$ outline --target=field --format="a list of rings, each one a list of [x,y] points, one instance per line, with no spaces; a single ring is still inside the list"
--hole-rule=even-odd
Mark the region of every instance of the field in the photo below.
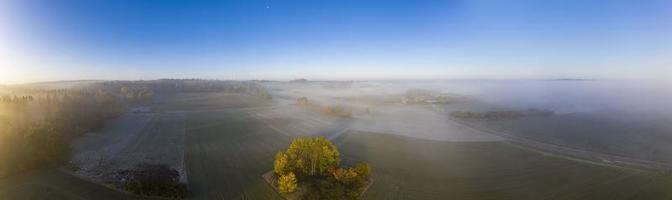
[[[187,124],[186,156],[187,172],[189,176],[189,187],[193,194],[194,199],[272,199],[280,197],[262,180],[261,175],[271,169],[275,153],[288,145],[290,139],[283,134],[278,133],[254,120],[251,115],[243,112],[221,112],[194,113],[190,115]]]
[[[668,163],[672,163],[672,146],[668,145],[672,142],[669,130],[672,130],[672,125],[668,122],[671,120],[660,116],[640,115],[630,115],[623,113],[572,113],[546,117],[530,117],[515,119],[487,120],[474,120],[477,124],[495,130],[538,141],[607,154]]]
[[[343,154],[346,163],[367,162],[373,167],[375,183],[365,195],[365,199],[569,199],[669,199],[672,195],[666,188],[672,183],[672,176],[662,173],[595,165],[545,155],[514,146],[505,142],[448,142],[425,140],[393,135],[351,131],[334,140]],[[265,112],[261,109],[250,112],[244,110],[190,113],[187,125],[187,168],[190,179],[190,188],[197,199],[221,198],[226,199],[270,199],[278,197],[263,181],[260,175],[272,168],[273,154],[288,145],[289,137],[263,124],[253,113]]]
[[[436,141],[389,134],[358,131],[350,129],[332,139],[340,150],[345,164],[350,165],[359,162],[367,162],[372,166],[374,183],[364,195],[364,199],[615,199],[672,199],[672,192],[668,189],[672,182],[672,175],[664,173],[598,165],[542,154],[501,141],[475,142]],[[275,107],[239,96],[229,99],[227,95],[187,95],[166,101],[148,124],[139,126],[140,130],[126,146],[135,148],[119,150],[119,155],[129,152],[136,152],[123,158],[142,159],[154,158],[154,154],[173,154],[160,149],[177,149],[179,138],[163,138],[161,134],[174,135],[183,134],[184,167],[188,176],[189,199],[281,199],[263,179],[260,175],[272,169],[274,153],[287,148],[292,137],[304,134],[331,134],[328,127],[321,133],[315,133],[311,130],[296,134],[288,134],[283,131],[297,131],[304,126],[310,128],[320,127],[327,123],[318,122],[292,127],[289,123],[297,119],[285,119],[280,115],[273,115]],[[86,181],[55,169],[44,169],[0,180],[0,199],[126,199],[139,197],[126,194]],[[157,158],[162,161],[172,158]]]
[[[59,200],[84,199],[106,200],[127,199],[141,199],[134,196],[121,193],[117,191],[88,182],[55,169],[46,169],[42,170],[37,170],[0,180],[0,199],[5,199],[9,200],[16,199],[33,199],[38,200],[42,199]]]
[[[339,139],[341,151],[350,163],[362,161],[370,163],[373,171],[374,184],[365,195],[365,199],[668,199],[672,197],[672,192],[667,189],[672,182],[672,178],[669,174],[593,165],[540,154],[519,148],[503,142],[457,143],[422,140],[393,135],[352,132]]]
[[[103,130],[87,134],[74,140],[72,145],[72,154],[70,163],[73,173],[86,177],[95,182],[106,184],[120,184],[116,173],[120,170],[132,169],[143,163],[165,164],[179,171],[184,182],[186,177],[183,168],[183,154],[185,118],[183,114],[175,113],[145,113],[141,114],[129,113],[124,116],[112,121]]]

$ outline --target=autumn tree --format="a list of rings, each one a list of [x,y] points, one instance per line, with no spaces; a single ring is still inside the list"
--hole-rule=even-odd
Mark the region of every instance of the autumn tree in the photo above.
[[[278,190],[282,193],[288,194],[289,193],[296,191],[297,187],[297,179],[294,173],[290,172],[286,173],[288,174],[282,175],[280,176],[278,180]]]
[[[297,99],[297,104],[303,106],[310,105],[310,102],[307,97],[299,97],[301,98]]]
[[[288,173],[286,172],[290,172],[290,169],[288,165],[289,163],[288,158],[286,154],[282,152],[278,152],[276,155],[274,165],[274,172],[279,175],[284,175]]]
[[[310,176],[327,174],[329,169],[337,168],[340,162],[339,153],[334,145],[324,137],[318,137],[316,138],[298,138],[293,141],[286,152],[287,164],[288,169],[292,169],[295,173],[299,173]]]
[[[301,190],[306,192],[301,195],[301,199],[357,199],[360,195],[363,189],[370,181],[370,167],[366,164],[358,164],[357,166],[348,168],[340,168],[340,154],[337,149],[330,141],[323,137],[302,137],[293,140],[286,152],[280,152],[276,153],[273,171],[276,176],[275,183],[279,192],[285,194],[291,193],[297,190],[298,185],[297,180],[301,177],[302,183]]]

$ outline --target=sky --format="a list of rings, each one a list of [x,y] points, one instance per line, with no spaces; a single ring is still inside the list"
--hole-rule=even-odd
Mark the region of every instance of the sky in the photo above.
[[[665,79],[672,76],[672,1],[578,0],[473,0],[466,1],[380,0],[251,0],[231,1],[85,0],[0,0],[0,84],[64,80],[131,80],[165,78],[244,79],[289,80],[299,78],[330,80],[481,79],[538,79],[561,78],[623,79]]]

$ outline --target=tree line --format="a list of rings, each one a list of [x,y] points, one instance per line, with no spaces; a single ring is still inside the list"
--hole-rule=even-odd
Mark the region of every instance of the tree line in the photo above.
[[[88,88],[44,90],[14,88],[15,95],[0,95],[0,177],[2,177],[40,167],[62,164],[68,160],[70,143],[71,139],[86,132],[93,131],[103,127],[106,121],[123,113],[128,105],[120,95],[119,90],[94,85]]]
[[[103,127],[106,121],[125,113],[130,106],[150,105],[154,102],[157,93],[180,92],[213,92],[242,93],[256,96],[266,99],[271,99],[270,93],[260,84],[255,81],[223,81],[192,79],[183,80],[169,79],[148,81],[113,81],[89,83],[80,87],[46,89],[50,87],[30,85],[6,86],[0,86],[0,178],[39,167],[62,164],[68,160],[70,143],[73,138],[87,132],[94,131]]]
[[[536,117],[551,116],[555,115],[555,112],[550,110],[536,109],[529,109],[525,110],[503,111],[478,112],[456,111],[451,113],[451,116],[456,118],[471,119],[504,119],[511,118],[532,117]]]

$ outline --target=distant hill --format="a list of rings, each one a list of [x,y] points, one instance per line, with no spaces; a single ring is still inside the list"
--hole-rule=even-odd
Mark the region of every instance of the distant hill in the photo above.
[[[309,81],[306,79],[294,79],[296,80],[292,80],[288,82],[295,83],[305,83]]]
[[[558,79],[551,79],[546,81],[596,81],[598,80],[592,79],[588,79],[572,78],[562,78]]]
[[[32,88],[49,89],[73,89],[81,87],[84,87],[94,83],[106,82],[105,81],[99,80],[67,80],[65,81],[57,81],[39,82],[29,83],[18,85],[21,86],[27,86]]]

